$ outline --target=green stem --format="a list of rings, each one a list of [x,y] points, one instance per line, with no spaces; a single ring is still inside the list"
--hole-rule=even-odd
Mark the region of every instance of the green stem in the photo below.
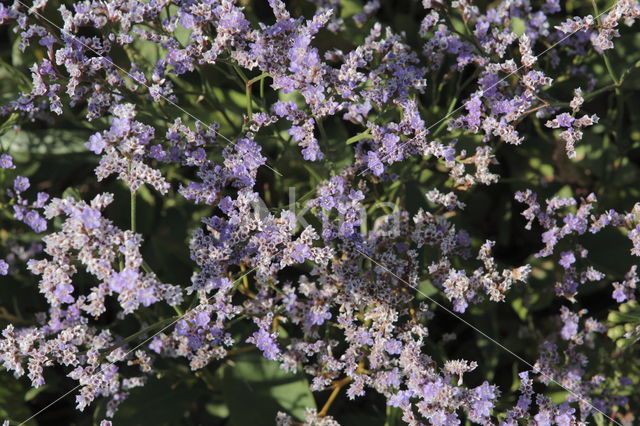
[[[346,144],[351,144],[366,138],[371,138],[371,134],[369,130],[369,129],[366,130],[346,140]]]
[[[247,77],[239,66],[232,62],[231,63],[231,64],[233,68],[240,77],[242,79],[243,83],[247,84],[249,80],[248,79]]]
[[[278,293],[282,295],[285,295],[285,293],[273,283],[269,281],[268,283],[267,281],[267,285],[272,289]]]
[[[268,73],[262,73],[260,75],[249,80],[247,82],[248,85],[251,85],[259,81],[261,81],[265,79],[266,77],[270,77],[272,76]]]
[[[264,94],[264,78],[272,76],[267,73],[263,73],[258,76],[248,80],[242,71],[236,66],[236,70],[241,77],[245,83],[245,90],[247,106],[247,111],[248,119],[251,120],[252,118],[252,85],[259,81],[260,83],[260,97],[263,98]]]
[[[131,231],[135,233],[136,231],[136,191],[132,190],[130,194],[130,199],[131,201],[130,205],[131,221]]]
[[[617,87],[620,85],[619,80],[616,76],[614,72],[608,57],[606,51],[603,51],[602,55],[604,60],[605,66],[611,78]],[[597,16],[597,21],[600,26],[601,22],[600,13],[595,0],[592,0],[592,3],[595,15]]]
[[[252,102],[251,89],[251,85],[248,83],[246,83],[245,88],[246,97],[247,109],[248,120],[251,121],[252,119]]]
[[[443,120],[433,133],[432,137],[436,137],[443,129],[447,124],[449,120],[448,121],[448,117],[452,112],[458,100],[457,96],[456,96],[451,101],[446,114],[445,115],[446,118]]]
[[[616,86],[619,86],[620,84],[619,80],[616,76],[610,63],[608,56],[606,52],[603,52],[603,57],[607,71],[608,71],[610,77],[613,81]]]

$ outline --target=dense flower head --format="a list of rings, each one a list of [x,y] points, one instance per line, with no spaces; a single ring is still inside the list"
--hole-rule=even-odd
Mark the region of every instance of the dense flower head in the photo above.
[[[0,4],[0,29],[8,29],[17,42],[8,57],[29,61],[3,66],[0,76],[21,75],[0,110],[0,205],[2,209],[0,276],[40,295],[38,310],[1,309],[0,361],[6,370],[38,387],[48,384],[49,371],[76,382],[75,405],[81,411],[104,399],[96,413],[111,419],[136,389],[170,378],[181,386],[204,386],[208,392],[232,392],[229,383],[252,369],[303,383],[304,392],[330,397],[319,411],[313,396],[300,393],[304,412],[278,402],[277,424],[337,425],[339,418],[327,414],[342,391],[345,405],[359,399],[385,410],[390,420],[416,425],[500,424],[575,425],[633,415],[630,370],[613,361],[611,370],[594,356],[625,359],[621,348],[640,335],[629,314],[620,334],[605,314],[631,309],[637,298],[637,258],[640,254],[640,205],[637,190],[636,106],[629,104],[637,58],[627,39],[640,15],[638,1],[620,0],[602,10],[556,1],[443,2],[427,0],[399,6],[395,20],[382,19],[391,2],[319,0],[307,2],[211,0],[173,1],[108,0],[52,5],[45,2]],[[41,138],[41,128],[61,131]],[[255,356],[249,369],[242,356]]]

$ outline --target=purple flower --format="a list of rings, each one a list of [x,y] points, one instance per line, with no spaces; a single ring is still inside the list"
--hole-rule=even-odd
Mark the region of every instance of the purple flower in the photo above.
[[[551,414],[549,411],[545,410],[541,410],[539,413],[534,416],[535,424],[538,426],[550,426],[552,425],[551,418]]]
[[[454,423],[449,423],[448,421],[448,417],[444,410],[441,409],[436,411],[429,417],[430,424],[433,426],[446,426],[449,424],[456,424]]]
[[[568,252],[562,252],[561,254],[561,258],[559,262],[559,263],[564,269],[568,269],[576,260],[574,253],[570,251],[566,251]]]
[[[0,3],[0,24],[3,24],[7,22],[12,16],[12,9],[8,7],[7,8],[4,4]]]
[[[569,230],[574,231],[580,234],[586,232],[588,224],[586,219],[582,217],[578,214],[579,215],[574,215],[570,212],[563,220],[566,226]]]
[[[576,410],[569,406],[568,403],[562,403],[559,408],[559,414],[555,416],[555,423],[559,426],[571,426],[577,422],[573,414]]]
[[[301,126],[293,126],[289,129],[288,133],[292,136],[293,141],[298,142],[302,140],[305,136],[305,132],[303,127]]]
[[[410,401],[413,396],[413,392],[409,390],[400,390],[395,394],[390,397],[387,401],[387,405],[394,407],[404,407],[409,405]]]
[[[229,196],[225,197],[219,202],[218,206],[222,211],[223,213],[228,214],[232,211],[233,205],[233,200]]]
[[[481,419],[485,419],[489,417],[494,405],[494,400],[496,397],[496,388],[485,381],[479,386],[473,389],[476,398],[471,405],[470,415],[475,422],[482,423]]]
[[[49,194],[42,192],[38,192],[36,197],[36,201],[33,203],[32,207],[35,208],[42,208],[46,205],[45,204],[49,198]]]
[[[636,272],[637,270],[637,265],[633,265],[630,269],[625,275],[625,280],[621,282],[613,282],[614,291],[612,296],[619,304],[627,300],[635,300],[635,290],[637,285],[638,279]]]
[[[158,144],[154,145],[149,148],[149,157],[154,159],[158,161],[162,161],[166,158],[167,154],[162,148],[162,146]]]
[[[46,220],[40,216],[38,212],[34,210],[29,210],[24,216],[24,223],[31,227],[36,233],[40,233],[45,231],[47,227]]]
[[[88,207],[84,207],[80,213],[79,218],[82,222],[86,228],[90,229],[99,228],[100,224],[101,215],[99,211],[93,208],[86,206]]]
[[[257,331],[253,333],[251,337],[246,341],[255,344],[257,348],[261,351],[266,358],[272,360],[277,360],[280,353],[281,352],[275,340],[273,335],[261,328]]]
[[[325,321],[331,319],[332,315],[328,310],[330,305],[318,305],[320,306],[315,306],[306,313],[305,323],[311,326],[318,326],[324,324]]]
[[[578,331],[578,326],[579,316],[569,310],[566,306],[561,306],[561,317],[564,324],[561,330],[561,335],[564,340],[570,340],[577,335]]]
[[[120,272],[114,272],[109,280],[109,288],[116,293],[120,293],[126,289],[129,290],[133,290],[135,287],[139,277],[138,272],[133,269],[127,268]]]
[[[321,151],[316,139],[312,139],[308,144],[308,146],[304,147],[301,151],[303,158],[307,161],[317,161],[323,159],[324,155]]]
[[[633,384],[633,380],[631,378],[624,376],[620,378],[619,382],[621,386],[630,386]]]
[[[614,299],[619,303],[621,303],[627,300],[627,296],[626,294],[625,287],[623,286],[620,286],[616,287],[612,294],[613,299]]]
[[[390,150],[391,150],[396,147],[397,143],[400,139],[396,134],[391,133],[387,133],[383,136],[382,141],[382,145],[386,148]]]
[[[296,244],[292,253],[291,256],[295,262],[299,263],[303,263],[304,262],[306,258],[310,257],[310,250],[308,246],[303,244]]]
[[[356,333],[355,340],[358,345],[369,346],[373,345],[374,341],[373,342],[373,337],[371,333],[367,331],[360,330]]]
[[[387,352],[391,355],[400,354],[402,350],[402,342],[396,339],[389,339],[384,343],[384,347]]]
[[[355,190],[350,190],[349,195],[349,199],[354,202],[357,202],[363,200],[365,197],[361,190],[353,191]]]
[[[552,228],[542,234],[542,242],[549,245],[554,245],[556,244],[558,240],[557,235],[557,230],[556,228]]]
[[[193,321],[194,324],[199,327],[205,327],[210,321],[210,315],[206,312],[200,311],[198,312],[197,312]]]
[[[473,96],[470,100],[465,103],[465,107],[468,112],[466,119],[467,123],[470,127],[477,127],[481,124],[482,102],[478,96]]]
[[[97,133],[90,136],[89,140],[86,144],[88,149],[96,154],[100,155],[107,145],[106,141],[105,141],[100,133]]]
[[[154,303],[155,303],[159,300],[155,295],[154,289],[150,287],[146,287],[139,290],[136,295],[137,299],[143,306],[147,307]]]
[[[459,244],[464,247],[467,247],[471,245],[472,241],[472,240],[470,236],[467,231],[462,230],[458,233],[457,238],[458,244]]]
[[[180,18],[180,22],[184,28],[189,29],[193,27],[195,23],[194,16],[188,13],[182,13],[182,15]]]
[[[9,266],[7,262],[3,259],[0,259],[0,275],[7,275]]]
[[[45,47],[50,48],[57,42],[56,38],[51,35],[47,35],[38,41],[39,44]]]
[[[21,176],[17,176],[14,181],[14,188],[17,193],[21,193],[27,190],[30,186],[30,182],[28,178]]]
[[[369,152],[367,158],[367,168],[370,169],[375,176],[380,176],[384,171],[384,167],[382,163],[379,159],[376,153],[372,152]]]
[[[8,154],[4,154],[0,155],[0,168],[5,169],[11,169],[15,168],[15,167],[13,163],[13,158]]]
[[[164,347],[162,339],[158,337],[154,337],[149,345],[149,348],[155,352],[159,354],[161,352],[163,345]]]
[[[187,336],[189,331],[189,326],[187,321],[183,319],[176,323],[175,330],[176,333],[181,336]]]
[[[55,287],[54,292],[53,290],[53,295],[59,303],[73,303],[74,299],[71,295],[74,289],[73,285],[66,283],[58,283]]]
[[[126,135],[130,131],[131,127],[131,120],[127,118],[119,118],[117,117],[112,120],[111,131],[115,133],[118,137],[122,137]]]
[[[401,382],[401,376],[398,368],[396,367],[395,367],[391,370],[386,372],[384,376],[384,382],[385,386],[393,388],[397,388],[400,386]]]
[[[568,128],[572,126],[572,125],[575,120],[575,118],[568,113],[563,113],[555,117],[557,121],[559,126],[562,127]]]
[[[424,401],[428,403],[433,401],[437,398],[439,393],[444,390],[444,383],[439,378],[434,381],[429,382],[425,384],[421,387],[420,395]]]

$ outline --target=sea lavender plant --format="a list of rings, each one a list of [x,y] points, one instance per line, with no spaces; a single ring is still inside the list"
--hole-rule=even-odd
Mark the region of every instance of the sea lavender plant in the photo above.
[[[159,424],[191,423],[308,425],[371,424],[371,417],[385,417],[385,424],[633,424],[639,399],[629,388],[640,383],[639,371],[625,362],[636,354],[635,298],[640,237],[636,106],[638,55],[633,44],[640,4],[634,0],[580,2],[536,1],[411,1],[392,9],[392,1],[149,1],[15,1],[0,4],[0,39],[13,49],[0,48],[3,95],[0,110],[0,173],[2,216],[0,272],[9,297],[0,292],[0,359],[9,383],[27,393],[30,406],[21,412],[0,397],[0,411],[10,424],[48,417],[69,386],[77,409],[101,425],[135,422],[136,399],[171,382],[193,398],[171,402]],[[67,409],[65,422],[86,417]],[[292,386],[280,393],[276,377]],[[149,396],[148,406],[163,405]]]

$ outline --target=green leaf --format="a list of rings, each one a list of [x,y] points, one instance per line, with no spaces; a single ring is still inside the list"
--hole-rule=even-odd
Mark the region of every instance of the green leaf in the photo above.
[[[74,187],[69,187],[64,190],[63,194],[63,198],[66,198],[70,197],[77,201],[81,201],[82,197],[79,191]]]
[[[561,391],[556,391],[552,392],[547,395],[554,403],[559,404],[565,402],[568,394],[568,392],[564,390],[559,390]]]
[[[430,280],[426,280],[421,282],[420,281],[418,288],[420,292],[421,297],[428,296],[428,297],[432,297],[438,293],[439,293],[439,290],[432,284]]]
[[[39,394],[44,391],[49,389],[49,385],[44,385],[37,388],[32,388],[28,390],[25,394],[24,399],[27,403],[33,399]]]
[[[159,380],[154,378],[149,380],[143,387],[133,389],[130,396],[125,401],[118,410],[114,418],[114,424],[123,425],[153,425],[160,426],[181,424],[181,420],[188,416],[189,411],[198,397],[202,396],[201,392],[183,383],[170,384],[168,380]]]
[[[524,305],[523,300],[522,298],[518,298],[514,300],[513,299],[512,306],[513,308],[521,320],[525,320],[527,316],[529,311],[527,307]]]
[[[323,181],[323,178],[310,166],[306,164],[303,164],[304,168],[306,169],[316,182],[320,182]]]
[[[370,133],[366,132],[362,132],[348,139],[347,138],[346,144],[352,144],[363,139],[367,139],[367,138],[371,139],[372,137]]]
[[[78,153],[86,153],[87,151],[85,144],[91,133],[85,130],[57,129],[27,130],[23,128],[18,130],[11,130],[0,136],[0,144],[18,161],[29,161],[33,155],[64,155]]]
[[[341,3],[340,13],[340,17],[347,18],[352,16],[358,13],[363,13],[363,7],[361,3],[355,0],[343,0],[339,3]]]
[[[513,32],[517,34],[519,38],[520,37],[525,33],[526,27],[524,20],[520,18],[515,17],[511,19],[512,27]]]
[[[316,404],[305,377],[302,373],[292,374],[281,369],[279,363],[265,359],[257,352],[236,355],[233,365],[224,366],[223,377],[223,392],[230,414],[230,425],[273,425],[278,411],[285,412],[300,420],[304,419],[305,408],[316,408]]]
[[[8,420],[13,423],[18,424],[24,421],[32,415],[31,411],[24,402],[25,394],[25,390],[19,381],[12,377],[9,373],[2,371],[0,374],[0,418]],[[36,420],[31,420],[25,424],[31,426],[36,425]]]

